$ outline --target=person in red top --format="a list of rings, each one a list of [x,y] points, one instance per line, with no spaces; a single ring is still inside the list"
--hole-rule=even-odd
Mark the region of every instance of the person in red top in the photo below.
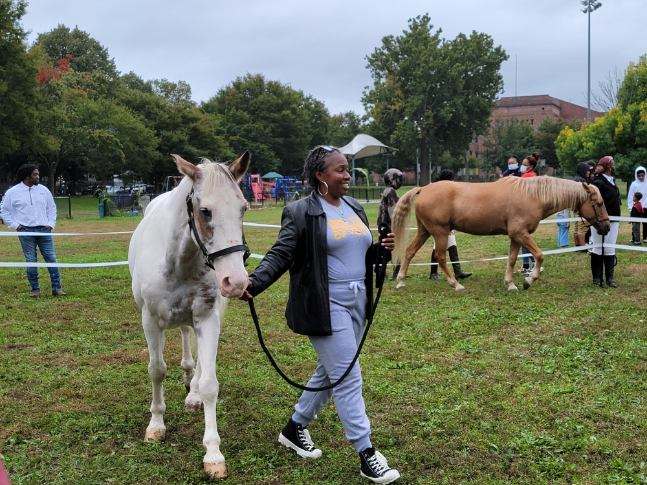
[[[539,159],[538,154],[533,154],[523,159],[523,160],[519,170],[521,178],[528,178],[537,176],[535,168]],[[523,274],[527,276],[532,271],[531,260],[534,266],[534,258],[531,257],[529,251],[526,247],[522,247],[521,252],[523,264]]]
[[[538,176],[535,170],[539,158],[538,154],[533,154],[523,159],[522,164],[520,168],[521,178],[526,178]]]

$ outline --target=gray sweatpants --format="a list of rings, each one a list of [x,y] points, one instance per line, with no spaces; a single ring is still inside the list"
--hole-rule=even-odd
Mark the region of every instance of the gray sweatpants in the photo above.
[[[336,381],[341,377],[354,357],[364,329],[366,297],[366,290],[363,282],[330,282],[329,289],[332,335],[323,337],[310,337],[311,342],[317,353],[317,366],[307,385],[311,387],[320,387]],[[316,392],[304,391],[296,404],[292,420],[306,427],[332,396],[340,419],[343,425],[346,437],[358,452],[372,446],[370,439],[371,430],[362,393],[362,382],[361,371],[358,360],[349,374],[341,384],[331,390]]]

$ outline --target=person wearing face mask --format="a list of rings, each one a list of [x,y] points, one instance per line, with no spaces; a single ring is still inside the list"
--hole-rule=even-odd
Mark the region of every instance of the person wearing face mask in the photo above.
[[[525,158],[524,158],[520,167],[520,178],[528,178],[537,176],[535,170],[539,157],[537,154],[532,154]],[[521,254],[523,266],[522,267],[522,271],[525,276],[529,276],[532,271],[532,268],[534,264],[534,258],[530,255],[530,251],[525,247],[521,246]]]
[[[507,168],[501,173],[500,177],[513,176],[519,176],[520,174],[518,161],[515,157],[511,156],[507,162]]]
[[[621,216],[621,202],[619,189],[615,183],[614,170],[614,159],[610,156],[603,156],[595,167],[595,176],[591,182],[598,187],[609,216]],[[609,287],[616,288],[617,284],[614,278],[614,270],[617,260],[614,247],[592,247],[589,251],[591,259],[591,267],[593,282],[596,286],[604,287],[604,280]],[[617,240],[619,227],[619,221],[611,221],[609,233],[604,236],[600,235],[595,228],[591,226],[591,243],[595,246],[603,243],[615,245]],[[605,277],[603,280],[603,272]]]
[[[647,194],[647,186],[646,169],[642,166],[638,166],[635,170],[635,179],[630,185],[627,198],[627,206],[629,211],[631,211],[634,201],[634,194],[639,191],[642,195]],[[643,243],[647,243],[647,222],[642,222],[642,233]]]
[[[40,178],[38,166],[33,164],[24,164],[17,170],[17,178],[20,182],[9,189],[4,196],[0,210],[0,214],[5,224],[19,232],[38,233],[43,235],[27,235],[18,236],[26,262],[37,262],[37,249],[39,249],[46,263],[56,263],[56,256],[51,232],[56,223],[57,212],[55,203],[51,193],[45,186],[39,184]],[[34,298],[39,298],[41,294],[39,285],[38,268],[29,266],[26,271],[28,281],[31,287],[30,296]],[[48,267],[51,283],[52,296],[62,296],[66,294],[62,288],[61,278],[57,267]]]
[[[247,299],[262,292],[289,269],[290,287],[286,315],[289,327],[298,334],[308,335],[318,357],[316,370],[306,385],[310,387],[322,387],[339,380],[353,359],[364,329],[366,317],[372,301],[372,266],[380,243],[373,243],[366,215],[361,205],[354,199],[347,196],[351,178],[346,157],[337,149],[329,146],[319,146],[310,151],[304,165],[304,176],[313,190],[309,196],[290,204],[284,209],[278,239],[249,278],[251,282],[242,299]],[[376,483],[389,483],[401,477],[397,470],[390,468],[384,456],[374,448],[371,439],[371,429],[362,392],[362,377],[358,361],[346,379],[332,389],[316,392],[304,391],[295,405],[292,415],[278,437],[279,443],[293,450],[302,458],[315,459],[323,454],[315,447],[307,428],[332,396],[347,438],[359,454],[361,475]],[[394,245],[393,233],[380,242],[390,252]]]

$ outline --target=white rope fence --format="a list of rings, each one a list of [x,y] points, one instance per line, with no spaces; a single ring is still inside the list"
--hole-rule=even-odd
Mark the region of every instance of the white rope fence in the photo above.
[[[128,265],[128,261],[113,261],[111,262],[81,263],[63,263],[59,262],[53,263],[27,262],[0,262],[0,268],[24,268],[28,267],[45,268],[53,267],[66,268],[93,268],[123,266]],[[0,231],[0,237],[35,236],[95,236],[132,234],[132,231],[93,232],[87,233],[70,232],[53,233],[15,231]],[[628,245],[603,243],[595,245],[586,245],[541,251],[543,255],[552,255],[583,251],[599,247],[610,248],[632,251],[647,252],[647,247]],[[508,255],[459,261],[459,263],[471,263],[507,260]],[[615,222],[630,222],[647,223],[647,218],[640,218],[611,216],[610,221]],[[580,217],[564,219],[550,218],[540,221],[541,224],[572,222],[581,221]],[[244,222],[243,226],[262,228],[280,228],[280,225],[248,222]],[[410,266],[429,266],[436,263],[411,263]],[[262,259],[265,255],[253,253],[249,257],[256,259]],[[409,230],[415,230],[415,227],[410,227]],[[376,227],[370,230],[377,231]]]

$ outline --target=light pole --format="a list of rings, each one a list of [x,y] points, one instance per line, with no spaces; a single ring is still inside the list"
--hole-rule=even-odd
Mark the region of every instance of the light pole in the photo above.
[[[588,15],[588,66],[587,89],[587,121],[591,122],[590,102],[591,86],[590,88],[591,80],[591,25],[590,14],[602,6],[601,2],[597,0],[581,0],[581,5],[585,8],[581,11]]]

